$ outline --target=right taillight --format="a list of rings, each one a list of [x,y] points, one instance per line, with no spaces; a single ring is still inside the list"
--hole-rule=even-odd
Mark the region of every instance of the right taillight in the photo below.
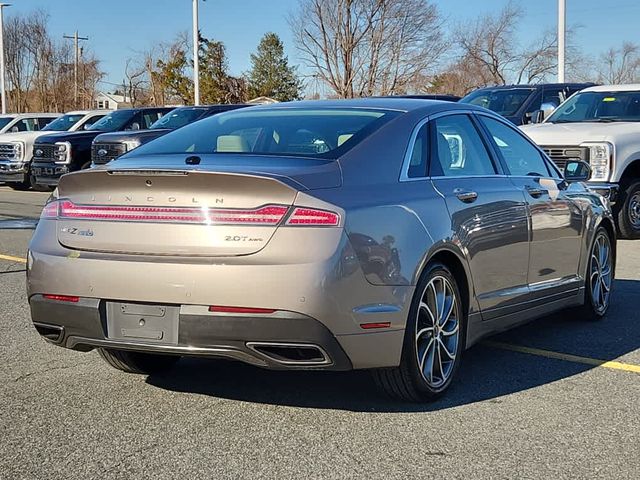
[[[340,215],[335,212],[303,207],[295,207],[294,210],[287,220],[285,224],[291,226],[338,226],[340,222]]]

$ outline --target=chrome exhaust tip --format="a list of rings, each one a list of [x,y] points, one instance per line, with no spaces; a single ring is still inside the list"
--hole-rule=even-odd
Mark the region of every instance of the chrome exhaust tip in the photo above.
[[[279,364],[286,365],[313,366],[330,365],[332,362],[328,354],[320,346],[313,344],[290,343],[274,342],[246,342],[247,347],[261,356]]]

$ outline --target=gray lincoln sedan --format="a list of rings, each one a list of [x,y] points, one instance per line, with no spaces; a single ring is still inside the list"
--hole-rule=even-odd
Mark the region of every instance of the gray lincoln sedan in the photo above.
[[[370,370],[384,391],[402,400],[420,401],[436,398],[451,385],[465,350],[481,338],[567,307],[586,320],[602,318],[609,307],[615,260],[615,230],[607,201],[583,186],[591,167],[582,161],[569,162],[562,174],[530,140],[505,119],[479,107],[440,101],[380,98],[345,101],[294,102],[236,110],[202,120],[154,140],[104,167],[65,175],[45,208],[30,245],[28,259],[28,295],[34,327],[50,343],[81,351],[96,349],[110,365],[123,371],[150,374],[170,368],[182,355],[220,357],[274,369]]]

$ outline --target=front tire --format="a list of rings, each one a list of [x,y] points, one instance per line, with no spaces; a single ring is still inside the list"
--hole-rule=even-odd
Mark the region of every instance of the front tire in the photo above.
[[[617,211],[617,224],[620,235],[624,239],[640,239],[640,182],[635,182],[625,187],[622,198],[624,200]]]
[[[427,267],[418,284],[410,310],[406,328],[401,362],[398,367],[374,370],[374,377],[380,388],[391,397],[404,401],[432,401],[441,396],[449,387],[459,367],[464,349],[466,333],[466,314],[456,279],[445,265],[435,261]]]
[[[605,228],[599,227],[595,234],[590,251],[587,268],[587,273],[585,281],[585,301],[583,305],[576,310],[580,318],[592,321],[602,319],[606,314],[609,308],[614,276],[614,251],[612,247],[612,241],[609,234]]]
[[[179,356],[155,354],[109,349],[99,348],[98,353],[111,367],[128,373],[143,374],[148,374],[161,373],[170,369],[179,360]]]

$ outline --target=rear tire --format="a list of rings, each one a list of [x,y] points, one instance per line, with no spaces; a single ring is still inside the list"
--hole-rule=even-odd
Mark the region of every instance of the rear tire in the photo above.
[[[401,361],[398,367],[373,370],[374,378],[379,387],[388,395],[398,400],[415,402],[432,401],[440,397],[449,387],[455,376],[461,361],[466,338],[466,313],[456,279],[443,263],[435,262],[428,265],[418,284],[410,310],[406,328]]]
[[[99,348],[98,353],[111,367],[128,373],[143,374],[147,374],[160,373],[169,370],[181,358],[178,356],[155,354],[109,349]]]
[[[640,239],[640,182],[635,182],[625,187],[621,197],[623,201],[619,208],[616,208],[616,221],[620,237],[624,239]]]

